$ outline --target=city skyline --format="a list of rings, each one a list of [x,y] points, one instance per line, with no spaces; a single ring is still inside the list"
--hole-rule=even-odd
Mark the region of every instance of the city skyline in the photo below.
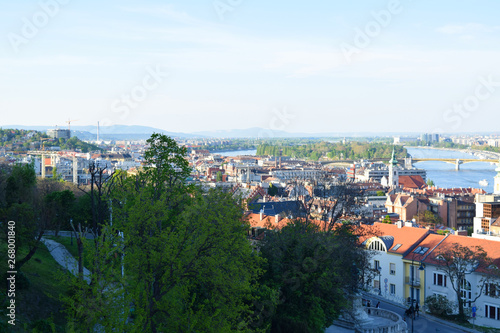
[[[138,125],[155,127],[174,132],[194,132],[259,127],[278,131],[315,133],[336,132],[423,132],[427,133],[496,132],[500,106],[499,27],[494,14],[500,5],[493,1],[443,1],[437,4],[429,1],[381,1],[339,4],[212,0],[187,4],[180,1],[145,1],[139,5],[131,1],[112,1],[107,3],[47,0],[4,4],[0,25],[3,36],[1,61],[2,115],[0,127],[11,124],[65,126],[68,119],[77,120],[74,125]]]

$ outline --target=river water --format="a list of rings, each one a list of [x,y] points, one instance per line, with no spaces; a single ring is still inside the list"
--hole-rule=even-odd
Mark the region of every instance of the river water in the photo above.
[[[491,163],[477,162],[461,164],[459,172],[455,170],[455,165],[443,162],[422,162],[414,163],[415,167],[427,170],[427,179],[432,179],[437,186],[447,188],[466,187],[481,188],[489,193],[493,192],[493,187],[496,165]],[[426,149],[406,147],[409,154],[415,158],[459,158],[476,159],[479,158],[473,155],[458,151],[431,149]],[[479,185],[479,181],[484,179],[488,181],[488,186],[483,186]]]
[[[466,188],[470,187],[483,189],[489,193],[493,192],[493,187],[496,165],[482,162],[473,162],[460,165],[460,170],[456,171],[454,165],[443,162],[419,162],[414,164],[415,167],[427,170],[427,179],[432,179],[437,187],[452,188],[456,188],[461,187]],[[459,151],[417,148],[407,147],[407,151],[415,158],[460,158],[475,159],[479,157]],[[224,156],[255,155],[257,150],[240,150],[238,151],[216,152]],[[479,185],[479,181],[484,179],[488,181],[488,186],[483,186]]]
[[[227,151],[217,152],[213,152],[214,154],[218,154],[224,156],[229,156],[231,157],[243,155],[252,155],[252,156],[256,155],[256,149],[252,149],[254,150],[243,150]]]

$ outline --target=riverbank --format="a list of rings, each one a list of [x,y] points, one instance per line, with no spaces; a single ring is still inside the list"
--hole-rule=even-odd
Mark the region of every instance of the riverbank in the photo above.
[[[452,151],[464,153],[472,155],[479,154],[492,156],[492,158],[496,158],[500,159],[500,153],[482,150],[473,149],[467,148],[469,149],[448,148],[439,147],[417,146],[404,146],[404,148],[409,149],[407,148],[424,149],[440,150],[447,151]]]

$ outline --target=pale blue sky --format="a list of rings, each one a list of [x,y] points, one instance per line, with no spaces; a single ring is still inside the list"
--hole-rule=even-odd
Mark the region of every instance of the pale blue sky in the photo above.
[[[0,126],[11,124],[64,126],[67,119],[79,119],[73,125],[87,125],[97,123],[153,126],[170,131],[193,131],[252,127],[277,128],[292,132],[393,131],[433,132],[500,131],[500,2],[495,0],[389,1],[268,1],[261,0],[127,1],[59,0],[59,9],[52,6],[57,0],[2,1],[0,15]],[[154,81],[149,74],[156,69],[169,75]],[[285,109],[290,118],[276,120],[276,113]],[[122,95],[129,95],[129,105],[122,100]],[[357,51],[346,58],[344,50]],[[359,35],[359,30],[368,34],[364,40]],[[26,27],[35,24],[36,32]]]

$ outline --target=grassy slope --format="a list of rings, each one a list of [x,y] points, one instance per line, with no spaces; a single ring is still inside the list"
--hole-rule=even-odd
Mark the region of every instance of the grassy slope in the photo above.
[[[63,269],[53,258],[45,246],[41,244],[33,258],[21,268],[30,283],[30,287],[24,290],[20,290],[18,285],[16,289],[16,316],[17,322],[15,331],[23,332],[22,326],[29,325],[39,320],[47,319],[52,317],[60,332],[66,324],[65,314],[63,312],[62,304],[59,300],[59,296],[67,291],[67,286],[61,278],[64,273]],[[6,253],[7,248],[4,235],[0,235],[0,253]],[[2,274],[6,271],[7,257],[3,256],[0,266]],[[27,252],[25,248],[17,249],[17,260],[23,257]],[[8,317],[2,316],[2,322]]]

